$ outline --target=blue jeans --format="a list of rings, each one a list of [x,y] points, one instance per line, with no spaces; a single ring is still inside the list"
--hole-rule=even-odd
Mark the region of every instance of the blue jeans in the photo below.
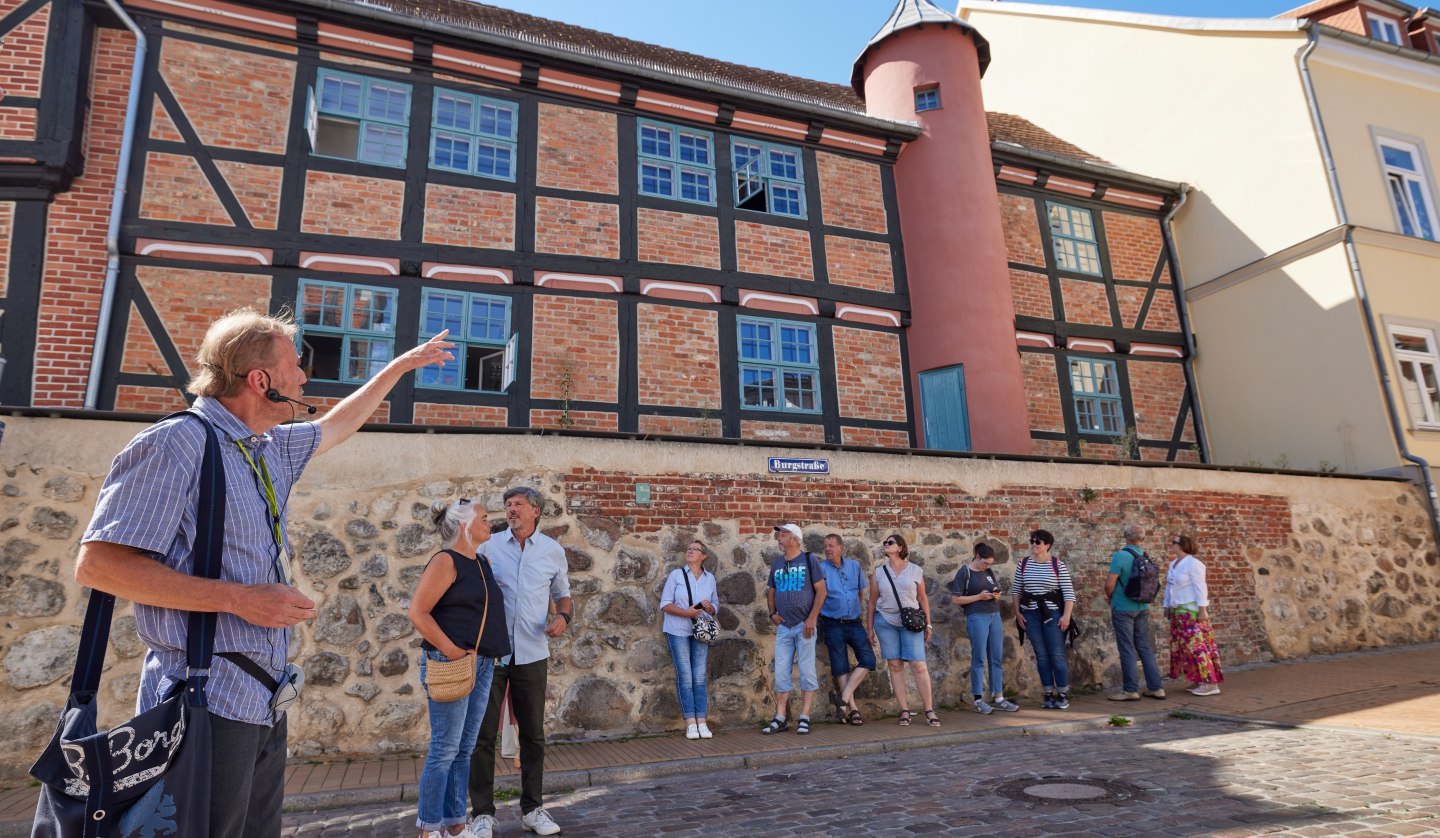
[[[477,658],[475,685],[469,696],[452,702],[428,701],[431,739],[419,783],[417,827],[422,831],[445,831],[448,827],[466,823],[467,795],[472,753],[486,712],[494,670],[494,658]],[[422,654],[419,677],[424,685],[427,660],[444,660],[443,652],[429,651]]]
[[[683,717],[687,720],[707,718],[708,705],[706,684],[708,651],[709,645],[695,640],[692,636],[666,635],[676,672],[676,686]]]
[[[1069,674],[1064,645],[1064,637],[1059,627],[1060,610],[1051,608],[1049,621],[1043,620],[1041,608],[1023,612],[1027,635],[1035,652],[1038,672],[1043,687],[1047,690],[1054,688],[1068,693],[1069,685]]]
[[[852,669],[849,663],[849,650],[854,649],[857,667],[873,671],[876,667],[876,658],[861,620],[839,621],[821,616],[819,623],[827,649],[831,674],[836,677],[847,675]]]
[[[1111,614],[1122,671],[1123,691],[1131,694],[1139,689],[1136,662],[1137,652],[1144,670],[1146,689],[1153,691],[1161,689],[1162,683],[1159,667],[1153,650],[1149,622],[1149,610],[1129,611],[1112,609]]]
[[[966,623],[971,649],[971,676],[972,696],[998,696],[1004,694],[1002,657],[1003,653],[1003,626],[1001,615],[997,612],[971,614],[966,616]],[[986,664],[988,664],[990,692],[984,692]]]
[[[801,689],[808,692],[817,690],[819,685],[816,673],[816,636],[803,638],[804,624],[800,623],[792,627],[776,626],[774,677],[775,692],[789,692],[793,689],[792,668],[798,661]]]

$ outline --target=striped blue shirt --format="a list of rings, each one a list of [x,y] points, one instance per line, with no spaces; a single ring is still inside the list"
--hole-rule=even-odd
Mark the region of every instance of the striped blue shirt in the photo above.
[[[200,397],[194,409],[213,424],[219,437],[227,491],[222,580],[245,584],[288,583],[291,551],[284,530],[285,503],[293,486],[321,441],[319,426],[309,422],[279,426],[257,435],[216,400]],[[204,446],[204,430],[194,419],[179,418],[160,422],[139,433],[116,458],[99,494],[94,516],[81,539],[128,546],[144,552],[185,574],[191,572],[199,472]],[[137,631],[148,647],[137,700],[137,713],[155,706],[186,671],[187,612],[135,604]],[[214,659],[207,691],[210,711],[226,719],[270,726],[269,693],[256,679],[221,658]],[[219,615],[215,651],[241,652],[278,676],[287,661],[289,629],[263,629],[226,612]],[[280,504],[284,558],[278,553],[263,485],[237,444],[246,445],[258,467],[263,457]]]

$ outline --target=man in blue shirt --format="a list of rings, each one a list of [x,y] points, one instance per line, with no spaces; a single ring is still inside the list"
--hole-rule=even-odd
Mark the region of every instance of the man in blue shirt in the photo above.
[[[1125,593],[1136,557],[1144,554],[1139,545],[1146,532],[1139,524],[1129,524],[1122,531],[1127,544],[1112,555],[1104,590],[1110,599],[1112,621],[1122,672],[1122,690],[1109,696],[1109,700],[1120,701],[1138,700],[1143,696],[1164,700],[1166,694],[1162,687],[1161,675],[1153,649],[1149,619],[1149,604],[1132,601]],[[1139,691],[1139,680],[1136,663],[1137,654],[1143,666],[1146,688],[1143,692]]]
[[[219,612],[214,652],[239,655],[278,680],[288,660],[290,628],[315,616],[315,602],[291,584],[285,514],[289,491],[311,459],[342,443],[357,431],[406,372],[454,359],[445,332],[399,356],[315,422],[293,422],[300,401],[307,378],[297,359],[294,321],[241,308],[211,324],[194,359],[197,371],[186,388],[197,397],[193,410],[216,429],[227,489],[221,577],[215,580],[190,575],[199,501],[197,487],[205,437],[202,426],[187,417],[162,421],[145,429],[118,455],[105,482],[76,560],[76,582],[134,602],[137,628],[147,647],[136,710],[145,711],[159,703],[176,682],[186,677],[188,611]],[[256,838],[279,835],[287,743],[287,715],[271,711],[272,689],[231,659],[215,657],[206,690],[212,730],[210,838]]]
[[[869,582],[858,561],[844,557],[844,543],[840,535],[831,533],[826,536],[824,547],[825,561],[821,563],[826,585],[827,594],[820,613],[820,627],[828,652],[831,673],[835,688],[829,696],[840,723],[862,724],[863,720],[854,699],[854,693],[867,674],[875,668],[876,660],[861,618],[862,601]],[[856,664],[852,669],[849,662],[849,649],[854,649]]]

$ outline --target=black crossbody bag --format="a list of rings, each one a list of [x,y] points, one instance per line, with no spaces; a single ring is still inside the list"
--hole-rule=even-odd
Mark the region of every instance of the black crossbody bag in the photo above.
[[[115,596],[93,589],[89,599],[69,695],[51,741],[29,772],[41,785],[31,838],[131,838],[135,836],[177,836],[207,838],[210,818],[211,736],[206,690],[218,618],[216,613],[189,612],[187,638],[187,676],[156,706],[107,731],[97,731],[98,687],[107,650]],[[192,416],[200,420],[207,433],[200,474],[192,575],[218,580],[222,561],[226,491],[218,437],[208,421],[188,410],[166,418]]]

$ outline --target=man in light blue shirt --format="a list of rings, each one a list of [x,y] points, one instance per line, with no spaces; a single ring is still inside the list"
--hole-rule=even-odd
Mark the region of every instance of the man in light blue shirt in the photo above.
[[[518,727],[521,769],[521,807],[523,829],[542,835],[556,835],[561,829],[542,807],[545,735],[544,724],[550,638],[563,636],[571,620],[571,600],[564,548],[537,529],[544,502],[538,490],[518,485],[505,492],[504,499],[508,529],[488,540],[482,548],[502,591],[512,655],[496,665],[486,712],[472,757],[469,785],[472,813],[471,831],[479,838],[491,838],[495,827],[494,781],[495,747],[502,705],[508,685],[512,711]],[[550,616],[552,602],[557,612]]]
[[[867,674],[875,668],[876,659],[861,619],[863,595],[868,586],[868,580],[858,561],[844,557],[844,544],[840,534],[830,533],[825,538],[824,549],[825,561],[820,564],[825,578],[827,594],[820,613],[820,627],[827,649],[834,688],[828,696],[837,713],[837,721],[843,724],[862,724],[863,720],[853,694]],[[856,666],[849,665],[849,652],[852,648],[855,654]]]

